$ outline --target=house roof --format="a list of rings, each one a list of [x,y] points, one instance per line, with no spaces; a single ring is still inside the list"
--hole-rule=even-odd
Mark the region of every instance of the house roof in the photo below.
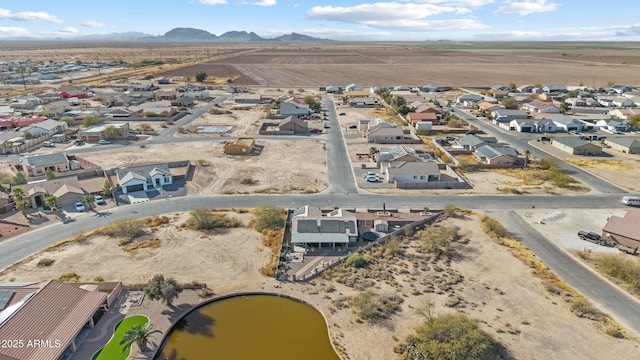
[[[507,109],[497,109],[492,112],[494,112],[499,116],[505,116],[509,117],[520,116],[524,116],[524,117],[528,116],[527,112],[523,110]]]
[[[389,176],[400,175],[418,175],[427,174],[431,175],[436,174],[440,175],[440,170],[437,163],[432,161],[428,161],[408,162],[398,162],[390,163],[388,170]]]
[[[18,359],[56,359],[60,357],[67,347],[101,305],[105,303],[107,295],[104,293],[84,290],[80,288],[62,283],[55,280],[51,280],[24,302],[17,304],[12,314],[0,324],[0,339],[24,339],[25,343],[29,339],[43,339],[60,340],[61,347],[49,346],[40,347],[34,346],[28,346],[9,348],[0,348],[0,354]]]
[[[626,137],[615,137],[613,138],[607,138],[606,141],[608,143],[612,143],[620,145],[629,148],[640,148],[640,139],[636,138]]]
[[[395,146],[388,150],[389,151],[381,152],[380,151],[379,158],[382,161],[392,161],[401,157],[408,155],[412,156],[416,158],[420,158],[419,157],[415,149],[404,147],[406,146],[398,145],[400,146]]]
[[[81,195],[85,193],[77,177],[75,176],[71,176],[69,177],[59,178],[28,184],[20,185],[27,196],[32,196],[40,193],[53,195],[59,198],[69,193],[72,193]]]
[[[357,236],[357,224],[355,214],[341,209],[337,209],[325,215],[318,208],[307,206],[294,210],[292,225],[292,242],[297,243],[311,242],[336,243],[349,241],[349,236]]]
[[[48,119],[42,122],[32,124],[31,126],[40,128],[46,130],[52,130],[58,127],[65,126],[62,124],[66,124],[67,123],[62,123],[58,121],[52,119]]]
[[[437,120],[437,116],[435,112],[424,112],[420,113],[416,112],[411,112],[407,114],[407,118],[411,120],[433,120],[433,121]]]
[[[369,128],[367,133],[367,137],[376,136],[403,136],[405,132],[401,129],[397,127],[379,127],[377,124],[375,127]]]
[[[65,153],[50,153],[52,154],[47,154],[32,156],[27,157],[23,158],[23,164],[28,167],[38,167],[49,166],[59,164],[64,164],[69,162],[69,161]]]
[[[467,135],[457,140],[458,144],[463,146],[474,147],[480,145],[480,144],[497,143],[497,139],[494,137],[481,137],[474,135]]]
[[[496,147],[490,146],[482,146],[475,149],[474,156],[481,157],[489,159],[493,159],[502,156],[517,157],[517,151],[511,147],[501,146]]]
[[[603,229],[603,233],[609,233],[617,235],[626,237],[640,242],[640,222],[632,219],[624,218],[616,216],[611,216],[606,224]]]
[[[307,128],[307,123],[297,117],[289,116],[283,120],[277,125],[281,127],[287,124],[292,123],[296,126]]]
[[[557,142],[571,148],[577,148],[590,145],[596,147],[600,148],[600,146],[594,144],[588,141],[580,139],[579,137],[575,136],[569,136],[565,137],[555,137],[553,138],[553,142]]]
[[[164,163],[159,163],[157,164],[152,164],[140,166],[132,167],[121,168],[116,170],[116,176],[120,185],[124,184],[133,179],[137,179],[145,182],[147,178],[156,174],[162,174],[170,177],[170,172],[168,164]]]

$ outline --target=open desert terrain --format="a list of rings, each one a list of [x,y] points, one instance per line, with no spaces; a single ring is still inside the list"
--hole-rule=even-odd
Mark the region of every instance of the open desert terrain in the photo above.
[[[237,228],[201,233],[180,227],[188,217],[187,213],[167,214],[171,221],[149,232],[142,240],[159,239],[160,247],[127,252],[117,245],[116,239],[96,235],[81,243],[71,243],[38,254],[23,263],[0,274],[0,282],[13,278],[22,281],[35,281],[58,276],[68,272],[76,272],[83,282],[99,275],[108,280],[121,280],[127,283],[145,282],[156,273],[172,274],[178,281],[189,283],[195,280],[205,283],[219,295],[240,291],[280,291],[309,301],[322,310],[327,318],[332,338],[347,352],[345,358],[355,360],[396,358],[392,348],[425,319],[417,312],[426,310],[431,302],[433,313],[462,312],[479,321],[483,329],[504,344],[513,359],[565,358],[570,359],[624,359],[638,353],[637,344],[631,340],[614,338],[605,334],[601,323],[577,317],[570,311],[566,296],[549,293],[541,280],[533,275],[531,269],[512,256],[508,249],[493,242],[481,229],[478,216],[470,215],[445,219],[436,226],[457,229],[460,239],[455,246],[455,253],[450,260],[437,260],[420,251],[420,231],[401,243],[402,252],[392,258],[381,258],[370,264],[369,276],[353,275],[361,279],[354,285],[346,285],[350,280],[339,280],[335,274],[316,279],[308,283],[282,283],[280,288],[273,288],[275,281],[259,274],[258,269],[268,261],[269,251],[260,242],[261,235],[246,226],[250,214],[230,212],[226,216],[238,219],[243,225]],[[339,307],[347,298],[360,292],[362,286],[369,287],[382,294],[396,294],[404,300],[399,311],[387,320],[371,323],[357,321],[352,309]],[[56,260],[50,267],[37,266],[38,261],[44,257]],[[151,319],[157,325],[169,322]]]

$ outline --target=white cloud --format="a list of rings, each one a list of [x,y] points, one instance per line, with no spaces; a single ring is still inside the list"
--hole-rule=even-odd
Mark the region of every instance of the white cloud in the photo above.
[[[27,29],[19,27],[0,27],[0,34],[4,35],[13,36],[24,36],[29,34],[29,32]]]
[[[528,1],[518,2],[510,0],[507,0],[507,4],[494,11],[494,14],[506,14],[527,15],[535,13],[549,12],[554,11],[557,9],[558,4],[554,3],[547,3],[547,0],[542,0]]]
[[[248,5],[261,6],[268,7],[273,6],[277,4],[277,0],[267,0],[253,1],[249,1],[243,0],[238,2],[241,5]]]
[[[360,24],[381,29],[390,29],[412,31],[429,31],[452,30],[479,29],[488,27],[474,19],[458,19],[426,20],[430,16],[445,14],[456,14],[467,13],[466,9],[457,7],[426,4],[389,2],[385,3],[362,4],[350,7],[316,6],[310,9],[307,13],[310,18]],[[439,0],[431,0],[436,3]]]
[[[217,5],[226,4],[227,2],[227,0],[197,0],[201,3],[205,5]]]
[[[87,21],[83,21],[82,24],[83,26],[93,28],[99,28],[107,26],[104,23],[96,21],[88,20]]]
[[[74,34],[79,33],[79,30],[73,27],[68,27],[66,28],[58,30],[62,33],[69,33]]]
[[[55,16],[49,14],[45,12],[18,12],[14,13],[7,9],[0,8],[0,19],[10,19],[19,21],[40,22],[48,22],[62,25],[63,21],[59,19]]]

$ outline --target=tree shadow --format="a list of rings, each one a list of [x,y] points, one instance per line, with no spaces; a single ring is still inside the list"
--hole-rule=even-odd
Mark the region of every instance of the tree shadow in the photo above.
[[[164,315],[168,315],[170,321],[174,324],[170,332],[176,331],[185,332],[194,335],[200,335],[212,338],[214,337],[213,328],[215,325],[215,319],[203,313],[197,309],[192,311],[184,317],[182,317],[187,311],[192,309],[191,305],[187,304],[183,304],[176,306],[172,306],[172,310],[166,310],[161,313]]]

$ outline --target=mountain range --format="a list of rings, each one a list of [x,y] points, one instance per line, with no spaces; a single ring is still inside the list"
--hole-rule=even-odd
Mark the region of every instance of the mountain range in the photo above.
[[[56,40],[63,41],[116,41],[139,42],[201,42],[224,43],[265,42],[327,42],[332,40],[316,38],[311,36],[295,33],[293,33],[272,38],[264,38],[252,32],[240,31],[228,31],[221,35],[217,36],[204,30],[192,28],[175,28],[162,35],[157,36],[140,32],[130,32],[103,34],[95,34],[64,38],[56,38]],[[7,41],[16,41],[43,40],[41,39],[22,37],[8,38],[1,39]]]

